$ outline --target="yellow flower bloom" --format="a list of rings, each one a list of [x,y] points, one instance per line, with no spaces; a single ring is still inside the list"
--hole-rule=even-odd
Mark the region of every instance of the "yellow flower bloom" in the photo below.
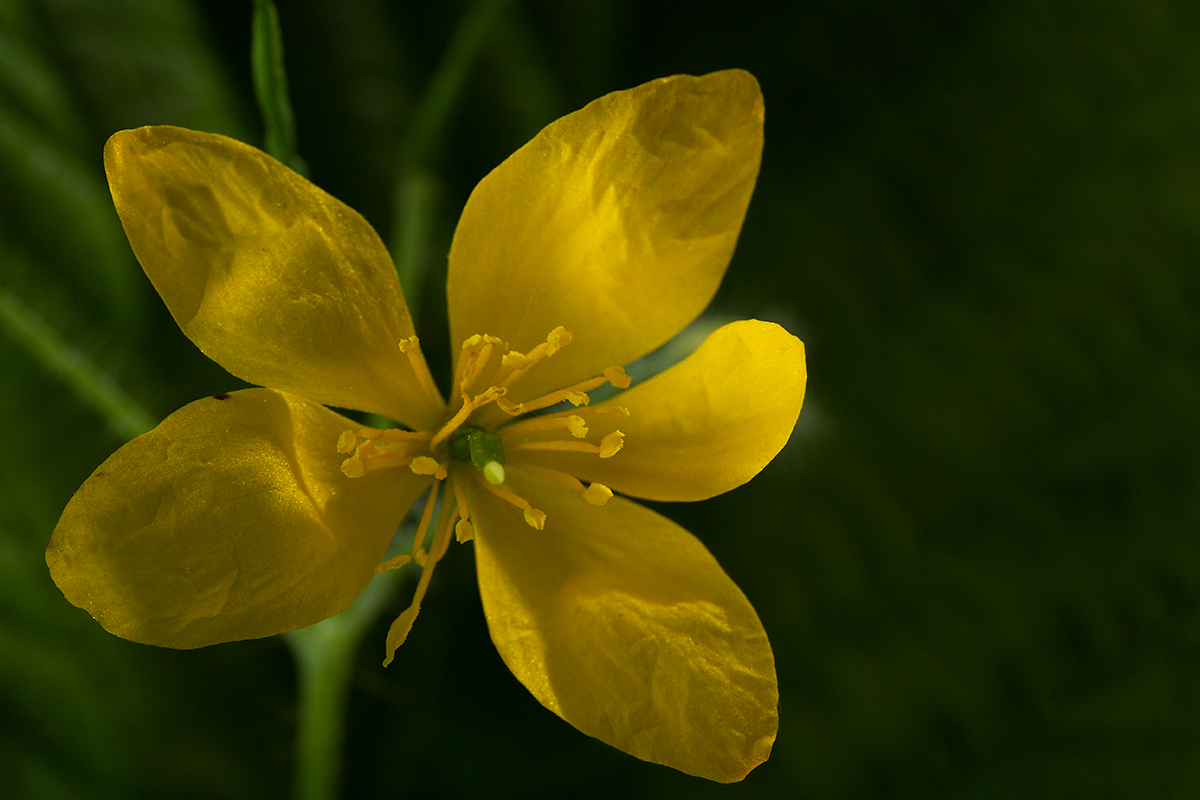
[[[479,585],[492,639],[507,665],[539,701],[582,731],[634,755],[717,781],[737,781],[768,757],[777,730],[777,691],[772,651],[753,607],[696,537],[624,495],[665,501],[702,500],[743,484],[784,446],[799,414],[805,387],[804,345],[775,324],[748,320],[723,326],[682,364],[593,406],[587,393],[603,383],[630,386],[621,367],[661,345],[704,310],[729,263],[756,178],[762,143],[763,104],[755,78],[739,70],[699,77],[677,76],[608,95],[551,125],[478,184],[463,212],[450,251],[448,295],[452,341],[460,343],[449,403],[431,379],[388,253],[363,217],[256,149],[223,137],[164,126],[119,132],[104,149],[115,204],[137,258],[186,336],[238,378],[263,386],[190,403],[104,461],[69,502],[47,548],[50,573],[65,595],[117,636],[177,649],[266,636],[312,624],[345,609],[376,573],[414,558],[424,566],[414,600],[388,633],[388,660],[409,633],[433,572],[452,538],[475,541]],[[379,564],[402,517],[428,491],[413,552]],[[365,428],[325,406],[355,409],[397,420],[403,429]]]

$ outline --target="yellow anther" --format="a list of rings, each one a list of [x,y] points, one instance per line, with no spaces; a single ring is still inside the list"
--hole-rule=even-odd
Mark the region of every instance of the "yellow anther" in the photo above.
[[[444,480],[447,476],[447,472],[444,466],[435,459],[427,456],[418,456],[408,465],[413,473],[419,475],[433,475],[438,480]]]
[[[340,435],[337,444],[337,451],[343,453],[350,453],[355,450],[357,443],[357,437],[353,431],[347,430]]]
[[[565,418],[566,427],[573,437],[581,439],[587,436],[588,429],[582,416],[572,414]]]
[[[464,343],[458,371],[460,375],[459,387],[464,393],[480,376],[489,362],[495,346],[501,342],[497,337],[486,335],[476,335],[471,337]],[[476,348],[482,342],[482,346]]]
[[[603,438],[600,445],[599,457],[603,459],[612,457],[623,448],[624,435],[620,430],[614,431]]]
[[[497,400],[505,396],[508,390],[504,387],[492,386],[472,399],[472,404],[477,408]]]
[[[456,538],[459,543],[464,543],[474,539],[474,532],[473,527],[469,521],[465,519],[460,519],[455,527],[455,532]]]
[[[625,389],[629,387],[631,383],[631,378],[627,375],[622,367],[615,366],[607,368],[604,373],[605,378],[614,386],[621,389]]]
[[[495,401],[497,406],[503,411],[511,416],[518,416],[524,413],[524,410],[521,404],[515,403],[502,398]]]
[[[547,347],[546,352],[547,357],[555,355],[560,349],[570,344],[573,339],[573,335],[562,326],[558,326],[551,331],[546,340]]]
[[[412,560],[411,554],[402,554],[394,556],[379,564],[375,568],[375,574],[383,574],[388,571],[399,568],[404,566]]]
[[[529,525],[539,530],[543,528],[546,516],[543,512],[532,507],[530,503],[522,497],[514,492],[506,485],[494,485],[485,481],[481,483],[489,492],[522,510],[526,521]]]
[[[363,461],[356,456],[353,456],[344,460],[341,465],[341,470],[347,477],[354,478],[362,477],[365,473],[365,467]]]
[[[605,485],[598,483],[592,483],[587,489],[582,492],[583,498],[592,505],[599,506],[603,506],[613,496],[613,492]]]
[[[504,358],[501,369],[497,373],[493,381],[499,385],[510,386],[544,358],[552,356],[572,341],[572,334],[560,325],[550,332],[545,342],[538,345],[527,355],[511,350]]]
[[[577,407],[582,406],[587,406],[591,400],[585,392],[567,392],[565,395],[565,399],[573,405]]]
[[[532,365],[532,360],[527,356],[515,350],[511,350],[503,356],[501,362],[503,367],[506,367],[512,370],[523,369]]]

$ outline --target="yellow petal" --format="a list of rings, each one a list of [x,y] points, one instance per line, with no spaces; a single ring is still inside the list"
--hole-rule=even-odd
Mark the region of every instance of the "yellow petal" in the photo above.
[[[413,335],[413,327],[389,255],[375,231],[359,214],[257,149],[225,137],[170,127],[149,127],[115,133],[105,147],[105,163],[114,202],[136,256],[185,334],[206,354],[238,377],[331,405],[380,413],[418,429],[433,426],[441,417],[440,407],[424,392],[398,342]]]
[[[472,488],[470,499],[475,535],[479,584],[491,636],[506,664],[539,701],[578,729],[639,758],[721,782],[738,781],[768,757],[776,735],[778,695],[772,651],[753,607],[701,543],[687,531],[656,513],[616,496],[602,507],[591,506],[570,488],[519,473],[513,475],[514,489],[546,512],[545,529],[538,532],[523,523],[519,511],[487,492]]]
[[[630,416],[618,419],[590,416],[588,440],[596,441],[617,428],[625,434],[623,447],[613,458],[601,459],[586,454],[521,451],[520,460],[564,471],[586,481],[598,481],[621,493],[654,500],[687,501],[706,499],[744,484],[769,463],[788,441],[800,412],[807,384],[804,343],[774,323],[750,320],[731,323],[713,332],[695,353],[674,367],[603,403],[628,408]],[[506,444],[520,433],[520,422],[501,430]]]
[[[370,581],[400,519],[429,482],[404,469],[380,470],[355,480],[343,476],[335,446],[339,432],[356,424],[318,405],[272,390],[254,389],[199,400],[175,412],[152,431],[123,446],[88,478],[68,504],[51,538],[46,557],[53,579],[70,602],[87,610],[110,632],[135,641],[180,649],[266,636],[315,623],[344,609]]]
[[[481,181],[466,204],[450,252],[448,291],[453,342],[481,332],[494,335],[527,353],[559,324],[574,334],[574,342],[553,357],[554,370],[538,366],[514,388],[518,402],[602,373],[606,367],[626,364],[665,342],[707,307],[722,278],[734,248],[758,172],[762,142],[763,103],[756,80],[747,72],[734,70],[698,77],[674,76],[608,95],[551,124]]]

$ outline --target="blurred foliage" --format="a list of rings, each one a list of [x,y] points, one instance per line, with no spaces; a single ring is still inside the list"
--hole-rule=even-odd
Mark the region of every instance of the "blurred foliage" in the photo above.
[[[445,365],[443,260],[458,211],[475,182],[546,123],[604,93],[663,75],[741,66],[759,76],[767,102],[767,147],[757,194],[715,312],[778,320],[808,343],[810,395],[793,442],[755,482],[706,504],[660,508],[701,536],[756,605],[775,646],[781,689],[781,731],[772,759],[736,786],[716,786],[634,760],[581,735],[538,706],[504,668],[486,636],[469,546],[456,550],[439,570],[417,629],[390,669],[378,667],[385,628],[365,639],[348,720],[345,796],[506,797],[1195,797],[1200,791],[1200,60],[1200,7],[1182,1],[1018,0],[1006,4],[859,0],[798,4],[545,0],[511,6],[424,164],[440,182],[420,327]],[[13,797],[262,797],[286,795],[291,772],[294,672],[285,647],[273,639],[176,653],[118,641],[64,600],[47,577],[42,552],[59,512],[76,487],[122,440],[15,337],[0,331],[0,708],[0,774]],[[100,156],[105,137],[118,128],[165,122],[261,141],[250,79],[250,3],[167,0],[0,0],[0,285],[158,418],[196,397],[240,387],[181,336],[132,258],[107,194]],[[339,0],[295,0],[279,8],[300,149],[315,181],[365,214],[390,241],[407,126],[466,4]]]

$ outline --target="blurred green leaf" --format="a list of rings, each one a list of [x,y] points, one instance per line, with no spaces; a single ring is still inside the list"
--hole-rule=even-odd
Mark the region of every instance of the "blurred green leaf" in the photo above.
[[[307,174],[307,168],[297,153],[295,123],[288,92],[288,83],[285,69],[283,41],[276,8],[272,0],[255,0],[252,27],[251,60],[255,92],[264,127],[264,151],[301,174]]]

